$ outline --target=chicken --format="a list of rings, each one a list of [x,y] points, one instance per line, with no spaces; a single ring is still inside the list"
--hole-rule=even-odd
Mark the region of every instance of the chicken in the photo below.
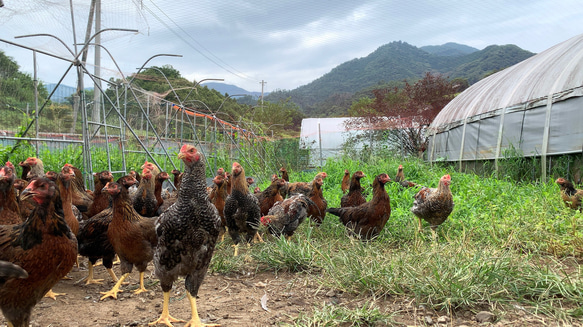
[[[45,173],[45,177],[46,177],[52,181],[55,182],[57,181],[58,175],[56,172],[52,171],[48,171]]]
[[[224,175],[217,175],[212,179],[215,186],[210,197],[212,203],[216,208],[219,214],[221,221],[219,235],[220,242],[224,241],[224,236],[226,232],[226,220],[224,214],[224,209],[226,201],[227,195],[226,183]]]
[[[113,210],[111,202],[110,206],[88,219],[81,222],[77,238],[79,246],[79,255],[88,257],[89,261],[88,266],[88,276],[85,284],[101,284],[102,279],[94,279],[93,274],[94,266],[98,259],[102,258],[103,264],[113,281],[117,282],[118,278],[112,270],[115,253],[113,246],[109,240],[108,235],[108,228],[113,218]],[[130,175],[127,175],[118,179],[117,183],[121,184],[126,190],[137,183],[136,179]],[[109,200],[110,196],[103,186],[100,192],[105,194]]]
[[[110,198],[108,194],[102,191],[103,187],[109,182],[113,182],[113,174],[109,171],[105,170],[96,174],[96,182],[94,185],[94,196],[93,201],[90,206],[87,213],[87,217],[92,217],[104,210],[110,206]]]
[[[58,177],[56,182],[60,195],[62,203],[62,207],[65,221],[68,225],[74,235],[78,235],[79,226],[79,222],[76,216],[73,212],[72,196],[73,190],[72,182],[75,177],[74,173],[68,166],[64,166],[61,172]]]
[[[152,217],[156,215],[158,207],[158,202],[155,195],[155,186],[154,171],[150,170],[149,168],[145,167],[142,172],[141,177],[141,181],[139,185],[137,190],[132,199],[133,206],[137,213],[145,217]]]
[[[252,240],[256,241],[261,239],[257,232],[260,221],[261,212],[257,198],[248,189],[246,183],[245,172],[242,166],[235,161],[232,166],[232,190],[226,200],[224,212],[227,225],[228,231],[234,243],[235,250],[234,255],[238,256],[238,246],[241,241],[240,233],[246,233],[246,240],[248,243]]]
[[[345,225],[350,235],[356,236],[362,240],[370,240],[378,236],[383,229],[391,214],[390,198],[385,189],[385,184],[391,180],[388,175],[383,173],[376,176],[373,182],[373,195],[370,201],[354,207],[330,208],[325,211],[340,217],[340,221]]]
[[[55,183],[44,177],[39,177],[32,180],[22,194],[23,197],[31,197],[37,205],[26,221],[18,225],[0,226],[0,260],[8,261],[19,266],[28,273],[28,278],[20,279],[8,279],[0,278],[0,308],[8,322],[9,326],[20,327],[29,327],[31,310],[45,294],[70,271],[75,262],[77,254],[77,241],[60,213],[61,203]]]
[[[292,195],[300,193],[305,195],[308,196],[312,189],[312,185],[313,181],[311,182],[299,182],[289,183],[288,186],[287,194],[291,196]],[[327,173],[325,172],[321,172],[317,174],[316,175],[314,179],[314,180],[319,177],[323,179],[327,178]]]
[[[363,193],[363,189],[360,180],[367,176],[361,171],[356,171],[352,176],[350,182],[349,190],[347,194],[343,195],[341,199],[341,207],[355,207],[360,205],[366,203],[366,199]]]
[[[45,175],[43,161],[35,157],[29,157],[24,161],[19,163],[20,166],[23,167],[23,172],[21,178],[29,181],[33,178],[38,177],[44,177]]]
[[[293,235],[301,223],[304,221],[308,214],[308,207],[313,203],[308,197],[302,194],[296,194],[282,201],[276,203],[269,211],[267,215],[261,217],[261,221],[262,225],[266,226],[269,232],[276,237],[283,235],[289,240]]]
[[[16,195],[16,190],[13,185],[14,184],[15,176],[14,170],[8,166],[0,167],[0,225],[5,225],[20,224],[23,220],[21,217]]]
[[[555,181],[560,187],[560,191],[561,197],[566,206],[572,209],[577,209],[582,210],[581,206],[583,195],[583,190],[577,189],[574,187],[573,183],[569,181],[564,178],[559,178]]]
[[[158,236],[158,244],[155,250],[154,263],[156,275],[160,280],[164,296],[162,315],[153,324],[163,323],[170,326],[172,322],[179,321],[169,315],[169,305],[170,293],[173,284],[179,276],[185,276],[185,285],[191,308],[191,318],[186,326],[203,326],[197,311],[196,298],[200,286],[206,274],[212,257],[219,232],[220,218],[217,209],[210,202],[206,193],[205,160],[203,156],[194,146],[185,145],[180,149],[179,157],[185,163],[185,169],[177,202],[166,211],[157,219],[156,232]]]
[[[345,170],[344,175],[341,182],[341,189],[344,194],[348,191],[350,183],[350,172],[347,170]]]
[[[419,226],[418,231],[421,231],[422,223],[421,219],[427,221],[430,225],[435,240],[436,236],[435,229],[444,222],[452,212],[454,205],[452,193],[450,189],[451,179],[450,175],[448,174],[441,177],[437,188],[431,188],[423,187],[414,197],[414,202],[411,210],[419,219]]]
[[[178,193],[177,192],[180,187],[181,180],[182,178],[182,174],[179,170],[175,169],[174,168],[171,172],[174,177],[173,181],[175,189],[174,193]]]
[[[308,216],[319,226],[322,222],[325,217],[326,213],[327,206],[327,202],[323,195],[322,189],[323,181],[321,178],[317,178],[313,181],[312,190],[309,195],[309,198],[312,202],[308,208]]]
[[[275,175],[275,178],[269,186],[263,191],[255,196],[256,196],[259,202],[260,207],[261,215],[267,215],[269,211],[276,202],[284,200],[280,193],[280,189],[286,185],[285,180],[277,178]]]
[[[405,179],[405,178],[402,165],[399,165],[397,174],[396,175],[394,181],[398,183],[404,188],[414,187],[418,185],[418,184],[411,182]]]
[[[133,294],[138,294],[147,291],[144,286],[144,273],[149,262],[152,261],[154,249],[157,243],[157,238],[155,228],[155,219],[144,217],[137,213],[133,207],[130,200],[127,189],[120,184],[110,182],[103,188],[113,197],[113,218],[109,225],[107,234],[115,252],[121,260],[121,268],[122,276],[110,291],[100,293],[104,295],[99,299],[102,300],[109,297],[117,298],[117,294],[121,292],[120,287],[125,280],[129,275],[135,265],[140,274],[140,286]]]
[[[68,163],[63,166],[66,166],[73,170],[75,177],[72,182],[73,189],[72,198],[72,202],[81,212],[86,213],[91,205],[93,201],[93,197],[87,193],[84,182],[83,177],[81,170],[76,167]]]
[[[285,167],[281,167],[279,170],[281,178],[285,180],[287,182],[289,182],[289,176],[287,170],[286,171]]]

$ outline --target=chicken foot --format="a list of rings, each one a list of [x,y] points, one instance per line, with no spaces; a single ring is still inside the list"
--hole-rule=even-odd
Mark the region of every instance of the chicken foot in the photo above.
[[[53,289],[51,289],[43,296],[45,297],[52,298],[50,299],[56,300],[56,298],[57,296],[66,295],[66,293],[56,293],[51,290]]]
[[[175,322],[184,322],[186,321],[182,320],[170,316],[169,312],[169,308],[170,292],[164,292],[163,295],[163,309],[161,315],[159,319],[153,322],[149,323],[149,325],[165,324],[166,325],[170,327],[173,327],[172,323]]]
[[[134,294],[139,294],[145,292],[147,292],[147,290],[144,285],[144,272],[140,272],[140,286],[136,291],[135,289]]]
[[[185,326],[186,327],[205,327],[203,326],[212,327],[216,327],[221,325],[217,324],[204,324],[200,319],[197,308],[196,302],[196,298],[191,295],[187,290],[187,295],[191,305],[191,309],[192,315],[190,321],[189,320]]]
[[[264,241],[260,235],[259,232],[256,232],[255,236],[253,238],[253,242],[254,244],[259,243],[264,243]]]
[[[104,295],[100,298],[100,301],[105,299],[106,298],[111,297],[115,299],[117,299],[117,294],[124,291],[120,289],[120,287],[125,279],[129,276],[128,272],[121,277],[110,291],[106,292],[99,292]]]
[[[87,280],[85,284],[87,285],[92,284],[102,284],[103,279],[95,279],[93,278],[94,272],[94,266],[89,260],[88,265],[88,275]]]

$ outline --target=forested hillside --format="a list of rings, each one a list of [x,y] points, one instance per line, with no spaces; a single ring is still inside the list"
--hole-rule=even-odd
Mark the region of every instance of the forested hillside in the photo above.
[[[363,93],[387,84],[397,85],[405,80],[415,80],[421,78],[425,72],[440,73],[452,79],[459,78],[466,79],[471,85],[491,73],[513,65],[533,55],[533,53],[521,49],[514,45],[493,45],[479,51],[472,51],[471,47],[450,44],[422,49],[401,41],[397,41],[384,45],[365,57],[353,59],[334,68],[328,73],[308,84],[292,90],[279,90],[268,95],[265,99],[271,101],[289,98],[301,107],[308,116],[315,117],[332,115],[337,116],[345,115],[357,92]],[[454,55],[453,52],[466,52],[467,54]]]

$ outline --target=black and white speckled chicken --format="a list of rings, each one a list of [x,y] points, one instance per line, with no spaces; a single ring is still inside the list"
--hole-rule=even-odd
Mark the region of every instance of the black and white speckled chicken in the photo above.
[[[202,154],[192,145],[185,145],[180,149],[179,158],[183,160],[185,167],[176,202],[157,219],[156,230],[158,241],[154,257],[155,274],[160,280],[164,297],[162,314],[159,319],[151,324],[162,323],[171,326],[173,322],[180,321],[169,315],[169,306],[170,292],[173,284],[179,276],[185,276],[185,285],[192,310],[191,319],[186,326],[202,326],[197,310],[196,297],[200,286],[205,276],[212,257],[219,232],[220,220],[217,209],[210,202],[206,191],[205,160]]]
[[[302,194],[296,194],[282,201],[277,202],[269,211],[267,215],[261,217],[261,221],[262,225],[266,226],[269,232],[276,237],[283,235],[289,240],[293,236],[299,225],[306,219],[308,212],[308,207],[314,203],[306,196]]]
[[[422,224],[421,220],[427,221],[431,227],[434,239],[436,238],[435,229],[447,219],[453,210],[454,206],[453,197],[450,187],[451,181],[451,176],[448,174],[441,177],[437,188],[433,188],[423,187],[414,197],[414,202],[411,210],[419,219],[419,231],[421,230]]]
[[[232,166],[231,178],[232,180],[232,189],[225,203],[224,213],[227,224],[228,231],[234,243],[236,257],[238,254],[238,246],[241,241],[240,233],[246,233],[246,240],[249,244],[252,241],[262,241],[257,231],[259,226],[261,213],[259,203],[256,196],[249,191],[247,184],[243,167],[235,161]]]

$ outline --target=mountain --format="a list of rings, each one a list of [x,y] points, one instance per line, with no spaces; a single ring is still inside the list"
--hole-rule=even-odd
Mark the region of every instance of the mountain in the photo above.
[[[478,50],[467,46],[452,43],[441,46],[430,46],[430,52],[401,41],[396,41],[382,46],[365,57],[357,58],[341,64],[319,78],[306,85],[301,86],[293,90],[276,91],[265,97],[266,101],[278,101],[289,97],[308,115],[312,117],[318,117],[326,115],[341,115],[345,114],[352,101],[356,100],[354,94],[380,87],[384,87],[388,84],[397,85],[405,80],[414,81],[420,78],[427,72],[442,74],[452,79],[459,78],[468,80],[469,84],[473,84],[488,74],[506,68],[526,59],[535,54],[513,45],[491,45],[482,50]],[[444,55],[453,52],[466,52],[466,54],[452,55]]]
[[[213,89],[223,94],[235,95],[236,94],[243,94],[252,96],[257,98],[261,96],[261,92],[251,92],[241,88],[234,85],[227,84],[223,83],[211,82],[207,82],[209,83],[204,83],[203,86],[207,86],[209,89]],[[269,92],[264,92],[264,96],[265,95],[269,94]]]
[[[461,56],[473,53],[480,50],[469,46],[451,42],[441,45],[434,45],[424,46],[420,47],[420,49],[434,55],[443,56]]]

